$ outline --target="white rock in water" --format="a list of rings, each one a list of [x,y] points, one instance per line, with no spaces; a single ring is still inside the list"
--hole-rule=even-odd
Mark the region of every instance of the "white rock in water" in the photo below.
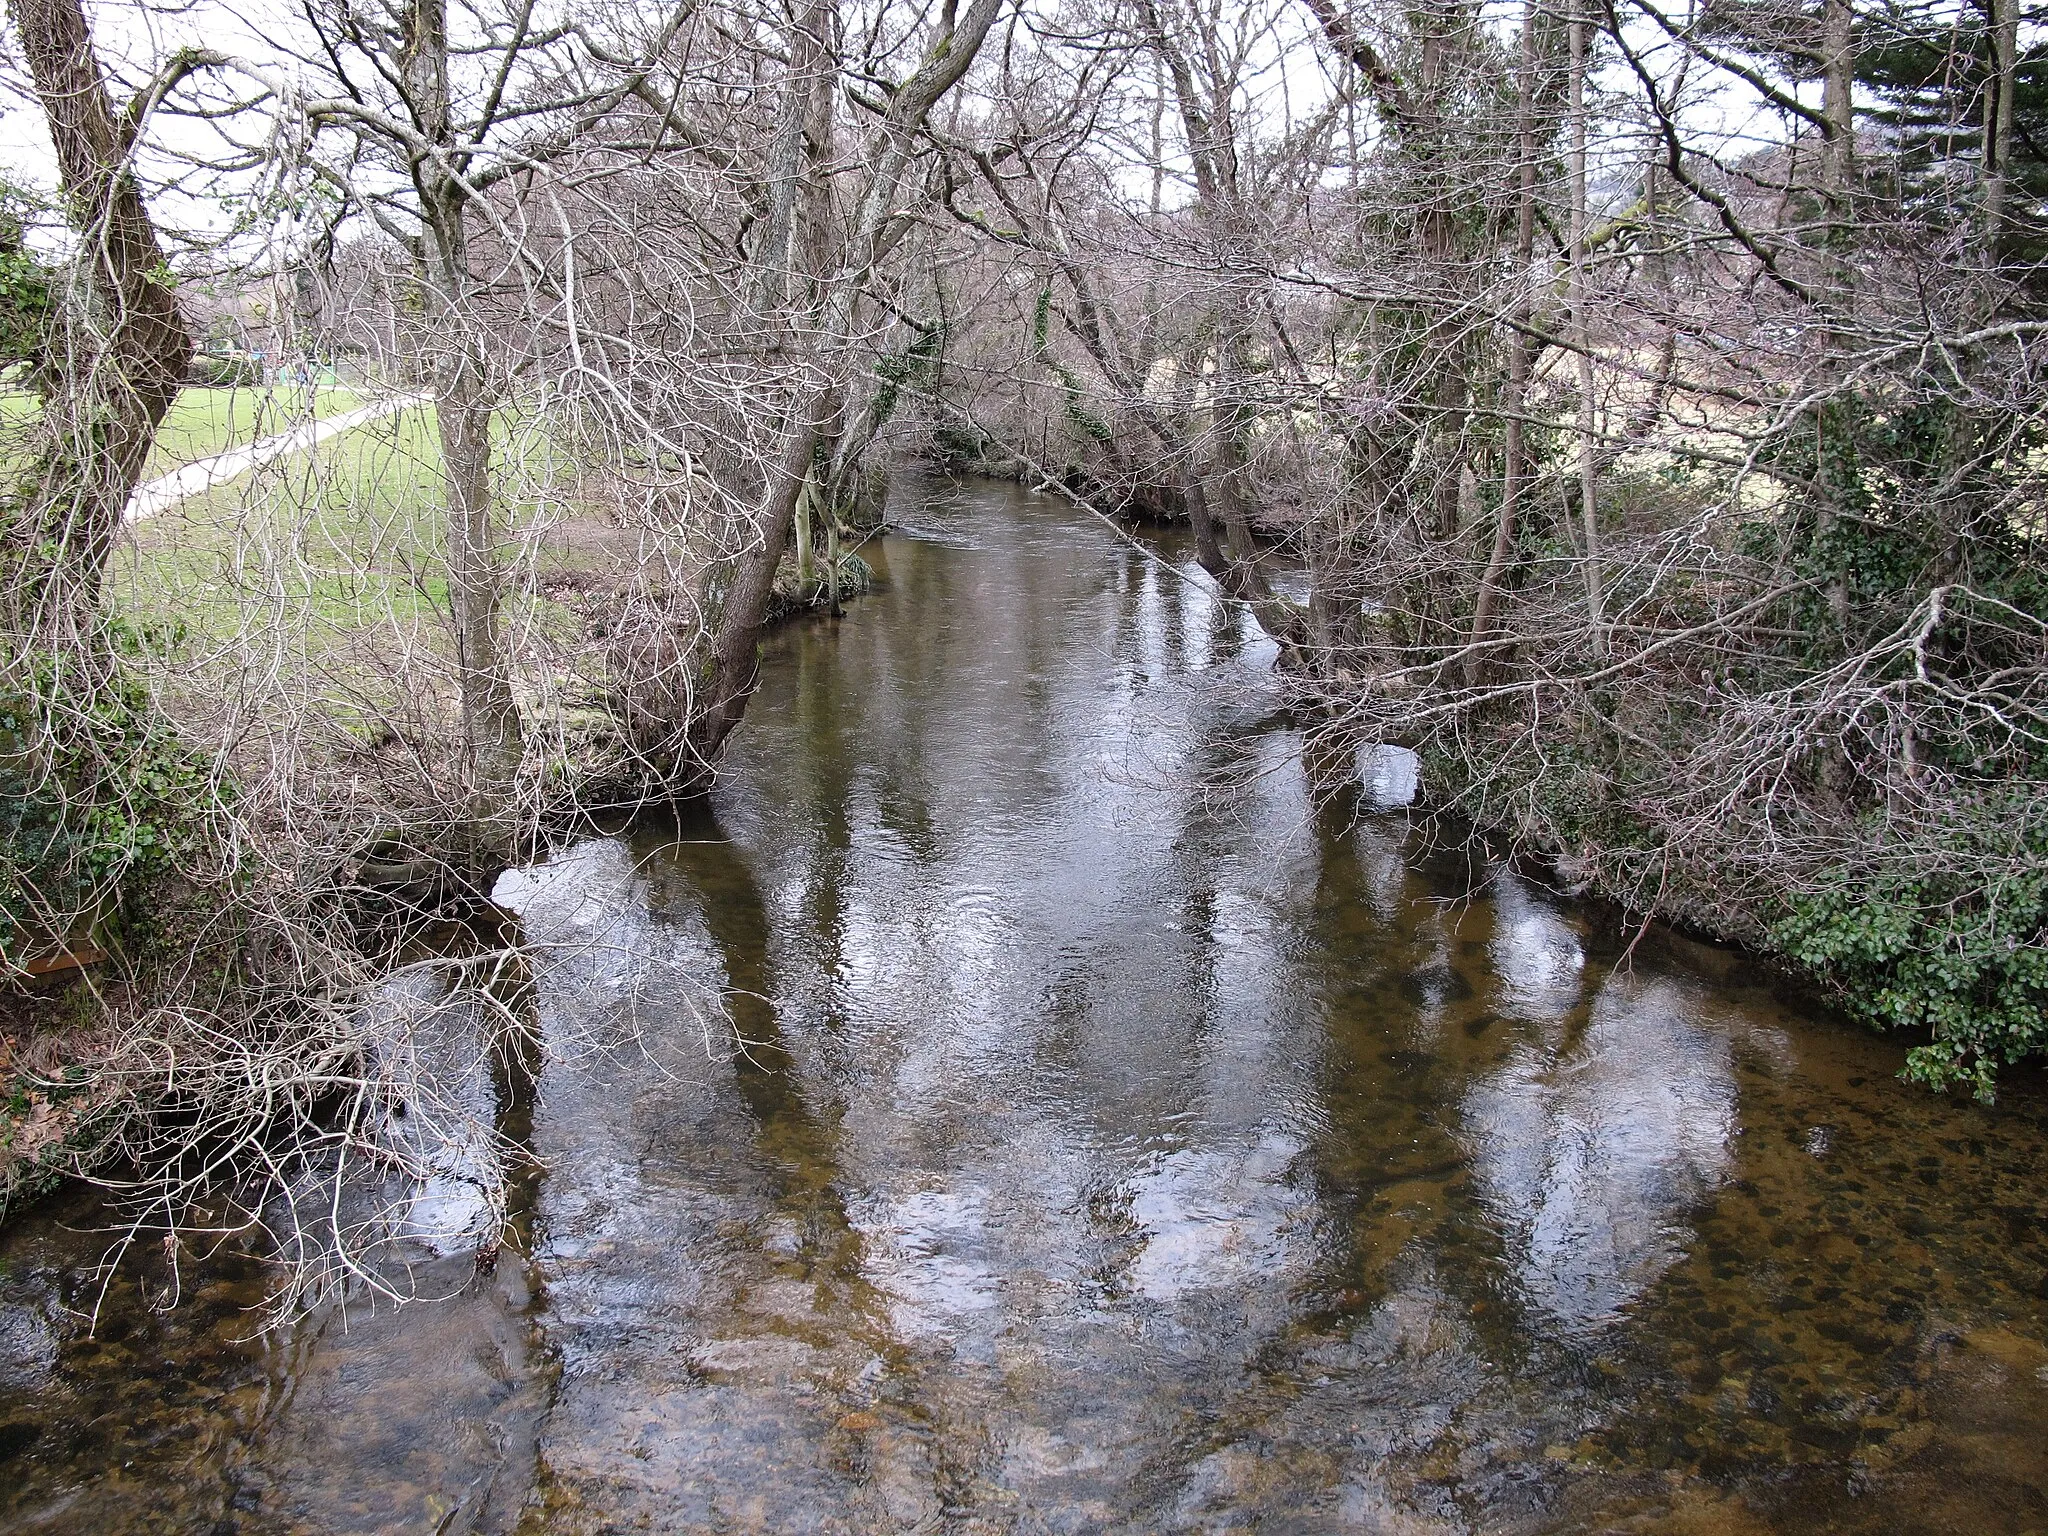
[[[1377,744],[1361,748],[1358,754],[1358,774],[1364,798],[1370,809],[1385,812],[1413,805],[1419,790],[1419,757],[1409,748],[1386,744]]]

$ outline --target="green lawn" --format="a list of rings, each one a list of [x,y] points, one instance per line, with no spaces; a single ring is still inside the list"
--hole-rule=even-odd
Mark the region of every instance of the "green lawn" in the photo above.
[[[202,643],[265,631],[294,636],[290,648],[309,658],[370,648],[442,647],[448,598],[443,556],[445,495],[436,422],[431,406],[414,406],[353,428],[308,451],[285,456],[136,524],[115,573],[118,599],[131,616],[157,626],[169,622]],[[601,526],[565,526],[566,466],[538,434],[520,432],[503,416],[496,429],[501,492],[509,502],[508,557],[516,550],[545,570],[600,568],[617,556]],[[520,604],[527,621],[559,626],[568,616],[545,599]]]
[[[448,594],[444,556],[445,499],[436,418],[429,406],[412,406],[271,461],[130,526],[109,568],[109,599],[123,614],[155,635],[190,688],[274,686],[279,677],[298,677],[308,703],[338,719],[356,719],[369,701],[399,702],[446,671]],[[568,462],[540,425],[507,412],[494,423],[499,493],[505,498],[507,563],[546,571],[608,569],[630,555],[606,522],[581,508]],[[194,387],[185,389],[164,422],[145,474],[150,477],[365,403],[356,391],[328,386],[311,391]],[[580,623],[569,608],[533,593],[528,576],[509,579],[506,621],[517,634],[535,625],[573,652]],[[10,428],[28,424],[36,407],[32,394],[0,387],[0,457]]]
[[[183,391],[160,427],[145,479],[167,473],[186,464],[283,432],[309,419],[339,414],[364,403],[357,390],[323,385],[319,388],[238,388],[190,387]]]
[[[143,478],[153,478],[195,461],[282,432],[312,416],[323,417],[343,412],[363,403],[358,391],[329,385],[313,389],[228,388],[195,386],[184,389],[162,424]],[[0,430],[27,425],[36,412],[35,396],[23,389],[0,390]]]
[[[173,620],[198,633],[221,637],[250,623],[304,625],[309,643],[379,622],[409,623],[445,602],[445,581],[439,573],[439,514],[443,493],[432,410],[417,406],[357,427],[304,452],[284,456],[137,524],[123,574],[123,597],[134,616],[156,621]],[[191,440],[213,423],[200,421]],[[231,427],[250,418],[228,417]]]

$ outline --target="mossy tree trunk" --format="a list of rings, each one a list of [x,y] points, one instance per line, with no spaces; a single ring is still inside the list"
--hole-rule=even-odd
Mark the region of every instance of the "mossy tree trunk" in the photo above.
[[[51,135],[71,223],[80,239],[70,290],[55,307],[35,382],[41,396],[40,441],[31,467],[0,510],[9,627],[16,645],[89,649],[99,628],[103,576],[127,506],[164,417],[179,391],[193,348],[162,247],[131,166],[139,113],[115,110],[80,0],[9,0],[8,10]]]

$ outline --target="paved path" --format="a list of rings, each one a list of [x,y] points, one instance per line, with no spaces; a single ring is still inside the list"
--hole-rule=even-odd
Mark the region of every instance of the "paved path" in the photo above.
[[[136,523],[283,455],[310,448],[332,436],[406,408],[425,403],[425,395],[392,396],[341,414],[302,423],[286,432],[187,465],[171,473],[136,487],[124,512],[126,522]]]

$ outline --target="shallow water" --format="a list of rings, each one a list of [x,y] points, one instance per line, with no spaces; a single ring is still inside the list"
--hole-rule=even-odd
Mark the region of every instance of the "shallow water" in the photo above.
[[[931,483],[895,511],[917,529],[870,546],[884,584],[845,618],[783,632],[709,813],[580,843],[499,888],[537,955],[520,998],[542,1037],[528,1080],[498,1075],[498,1119],[543,1170],[514,1184],[525,1254],[455,1252],[417,1271],[440,1303],[324,1310],[287,1336],[250,1337],[262,1272],[217,1260],[158,1312],[147,1265],[117,1280],[90,1334],[92,1207],[55,1203],[0,1238],[0,1528],[22,1531],[2016,1531],[2048,1530],[2048,1100],[2019,1081],[1992,1111],[1899,1084],[1902,1048],[1789,1010],[1732,956],[1652,933],[1621,966],[1626,938],[1503,871],[1417,857],[1402,816],[1311,805],[1291,736],[1261,698],[1268,655],[1247,622],[1217,608],[1173,543],[1138,548],[1069,510],[996,487]]]

